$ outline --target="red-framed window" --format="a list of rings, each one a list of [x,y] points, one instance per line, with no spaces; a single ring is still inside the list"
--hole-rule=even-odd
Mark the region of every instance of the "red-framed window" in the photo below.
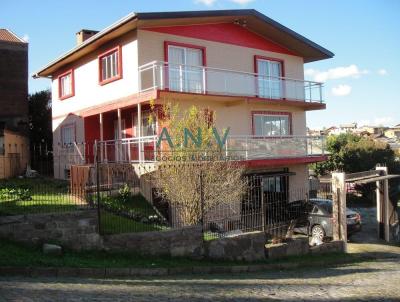
[[[122,78],[122,49],[120,45],[116,47],[111,49],[103,53],[98,56],[99,72],[99,84],[104,85]]]
[[[198,45],[183,43],[171,41],[164,41],[164,58],[166,62],[170,62],[170,60],[169,49],[172,47],[193,49],[194,50],[200,50],[202,55],[202,56],[201,60],[202,66],[206,66],[206,47]],[[184,62],[181,64],[185,64]],[[190,65],[192,64],[188,64],[186,65]],[[174,62],[172,63],[177,63],[175,62]]]
[[[58,91],[59,99],[61,100],[72,97],[75,95],[74,69],[71,69],[67,71],[58,76]]]
[[[252,133],[253,135],[259,137],[276,137],[283,136],[292,135],[292,112],[263,111],[251,111]]]
[[[61,144],[64,146],[73,144],[76,140],[76,127],[75,123],[71,123],[63,125],[62,125],[60,131],[61,129]]]
[[[202,46],[190,44],[168,41],[164,41],[164,51],[165,61],[168,62],[168,72],[166,73],[165,82],[167,89],[174,91],[197,93],[204,93],[206,90],[206,80],[204,76],[204,72],[203,67],[206,66],[206,48]]]
[[[262,56],[256,55],[254,57],[254,70],[257,75],[257,96],[264,98],[273,99],[280,99],[284,98],[285,92],[284,88],[284,84],[281,78],[285,76],[284,67],[284,61],[280,59]]]

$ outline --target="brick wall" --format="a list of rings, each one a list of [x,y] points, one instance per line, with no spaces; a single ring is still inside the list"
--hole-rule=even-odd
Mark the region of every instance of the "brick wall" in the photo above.
[[[15,43],[0,41],[0,108],[0,121],[6,121],[9,127],[16,127],[19,121],[27,121],[28,109],[27,94],[28,96],[28,45],[21,43]]]

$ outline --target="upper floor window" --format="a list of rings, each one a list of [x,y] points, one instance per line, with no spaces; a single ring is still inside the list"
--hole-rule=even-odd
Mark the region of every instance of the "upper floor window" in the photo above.
[[[99,84],[103,85],[108,83],[122,78],[122,62],[121,47],[116,47],[104,53],[99,56]]]
[[[73,70],[69,70],[58,77],[59,95],[59,99],[65,99],[74,96],[74,74]]]
[[[283,96],[283,84],[282,80],[283,74],[283,61],[279,60],[257,56],[255,58],[255,70],[258,75],[257,79],[258,79],[257,85],[258,87],[258,94],[260,97],[272,99],[281,99]]]
[[[205,79],[203,73],[203,67],[205,64],[205,48],[200,46],[170,42],[166,41],[166,61],[168,61],[169,71],[168,77],[169,79],[169,89],[175,91],[189,92],[200,93],[204,91],[205,87]]]
[[[75,125],[73,124],[66,124],[68,125],[63,125],[61,128],[61,141],[62,145],[69,145],[73,144],[76,140],[75,135]]]
[[[275,113],[271,114],[267,113],[254,113],[253,116],[253,134],[257,136],[283,136],[290,135],[291,125],[290,126],[291,120],[289,113]]]

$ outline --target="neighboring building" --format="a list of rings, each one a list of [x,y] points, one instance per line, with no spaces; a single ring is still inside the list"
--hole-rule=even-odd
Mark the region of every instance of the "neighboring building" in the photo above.
[[[384,133],[386,137],[398,140],[400,140],[400,124],[399,124],[395,126],[386,130]]]
[[[340,131],[343,133],[352,133],[356,131],[357,127],[357,123],[351,123],[349,124],[343,124],[339,126]]]
[[[358,128],[356,132],[358,134],[365,136],[369,136],[380,135],[384,134],[385,129],[387,129],[386,127],[380,126],[371,126],[365,125],[363,126]]]
[[[54,142],[55,154],[71,154],[55,161],[55,178],[66,178],[72,164],[93,164],[93,144],[94,140],[107,141],[107,145],[102,144],[100,161],[107,162],[155,163],[154,154],[162,151],[153,149],[160,130],[157,118],[149,125],[149,104],[152,99],[157,104],[163,104],[166,100],[180,103],[182,110],[193,104],[216,112],[219,129],[230,127],[226,151],[242,155],[249,173],[263,174],[265,178],[265,191],[286,192],[291,188],[308,186],[308,164],[325,160],[323,137],[306,137],[306,111],[326,109],[322,97],[322,84],[304,80],[304,64],[333,57],[333,53],[254,10],[225,10],[215,11],[152,13],[132,13],[98,33],[84,30],[78,33],[78,45],[37,72],[34,77],[51,77]],[[236,148],[242,151],[229,151]]]
[[[21,135],[20,133],[5,129],[0,129],[0,179],[12,177],[23,174],[26,168],[29,161],[29,152],[28,154],[29,140],[25,135]]]
[[[24,132],[27,131],[28,121],[28,103],[27,99],[28,95],[28,44],[13,33],[6,29],[0,29],[0,108],[0,122],[7,128]]]
[[[7,29],[0,29],[0,128],[0,178],[15,176],[21,173],[26,169],[29,158],[29,145],[27,137],[28,123],[28,44],[13,33]]]

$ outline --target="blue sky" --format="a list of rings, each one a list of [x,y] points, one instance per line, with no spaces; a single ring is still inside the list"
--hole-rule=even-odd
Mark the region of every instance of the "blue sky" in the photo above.
[[[1,0],[0,27],[8,28],[29,41],[29,70],[30,74],[75,45],[75,33],[82,28],[101,30],[130,12],[248,8],[254,8],[330,50],[335,53],[335,58],[305,65],[307,78],[326,81],[324,92],[328,110],[307,113],[308,127],[317,128],[351,122],[362,124],[379,124],[392,125],[400,123],[399,97],[400,75],[400,1],[394,0],[339,0],[335,1],[307,0],[154,0],[143,1],[115,0],[55,1]],[[29,91],[33,92],[50,87],[50,80],[29,80]]]

